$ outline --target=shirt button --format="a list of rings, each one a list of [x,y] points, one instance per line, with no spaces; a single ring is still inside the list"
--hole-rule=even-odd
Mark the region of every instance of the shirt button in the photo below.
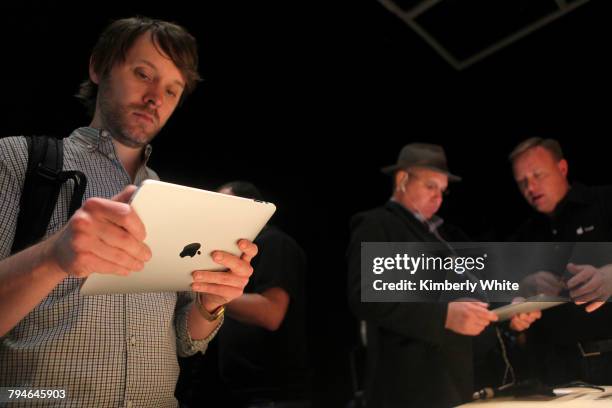
[[[109,135],[109,133],[105,130],[104,129],[101,133],[101,136],[106,137],[110,136]]]
[[[136,344],[136,340],[135,336],[131,336],[129,340],[130,345],[132,345],[132,346]]]

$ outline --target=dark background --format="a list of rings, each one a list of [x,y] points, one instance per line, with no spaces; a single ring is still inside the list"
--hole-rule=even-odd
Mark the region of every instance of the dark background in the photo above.
[[[529,213],[514,184],[506,157],[517,142],[533,135],[560,139],[570,164],[570,178],[590,184],[610,184],[608,140],[610,133],[610,43],[609,1],[595,0],[466,70],[455,71],[407,27],[373,0],[346,2],[201,2],[173,1],[161,6],[145,3],[83,3],[70,9],[51,2],[25,2],[0,7],[4,22],[0,25],[2,88],[0,134],[69,134],[74,128],[89,124],[85,111],[72,96],[87,73],[88,55],[100,31],[111,19],[139,14],[176,21],[191,31],[199,41],[203,82],[155,140],[151,166],[167,181],[212,189],[229,180],[246,179],[256,183],[279,209],[274,221],[302,244],[309,257],[309,322],[318,402],[340,407],[350,394],[348,351],[353,340],[353,323],[345,303],[345,273],[344,254],[348,237],[348,219],[356,212],[382,204],[390,195],[390,182],[378,169],[394,162],[402,145],[415,141],[439,143],[445,146],[453,172],[464,177],[464,182],[453,186],[440,214],[449,222],[459,225],[475,240],[503,240]]]

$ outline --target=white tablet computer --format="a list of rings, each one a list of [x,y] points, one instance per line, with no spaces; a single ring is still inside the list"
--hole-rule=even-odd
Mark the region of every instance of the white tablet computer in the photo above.
[[[123,276],[93,273],[82,284],[80,294],[87,295],[147,292],[170,292],[191,290],[192,274],[193,270],[215,270],[222,271],[223,267],[212,260],[211,251],[221,250],[238,255],[242,252],[236,244],[241,239],[253,240],[269,220],[277,208],[274,204],[152,180],[145,180],[132,198],[131,204],[145,226],[147,235],[145,241],[152,251],[152,257],[145,265],[143,270]]]
[[[540,294],[529,298],[522,302],[506,305],[492,310],[498,317],[498,321],[502,321],[510,319],[513,316],[519,313],[527,313],[554,307],[569,301],[565,298]]]

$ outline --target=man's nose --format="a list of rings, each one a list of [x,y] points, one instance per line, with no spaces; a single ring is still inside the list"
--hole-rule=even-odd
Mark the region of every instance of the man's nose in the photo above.
[[[537,185],[536,180],[532,178],[528,178],[526,181],[525,186],[525,192],[530,195],[533,194],[535,189]]]
[[[156,109],[160,107],[163,103],[163,92],[160,86],[153,84],[148,87],[147,91],[144,97],[144,101],[146,105]]]
[[[435,188],[434,197],[435,199],[440,201],[441,202],[443,198],[443,193],[441,189],[437,188],[436,190]]]

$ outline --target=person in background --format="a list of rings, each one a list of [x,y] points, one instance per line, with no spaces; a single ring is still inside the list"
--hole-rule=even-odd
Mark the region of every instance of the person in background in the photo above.
[[[569,165],[557,140],[534,137],[519,143],[509,156],[515,180],[521,194],[534,211],[532,216],[521,226],[513,237],[513,241],[576,243],[576,248],[569,263],[564,258],[556,257],[564,261],[560,268],[553,266],[533,273],[522,282],[532,290],[532,294],[540,293],[558,295],[566,292],[574,302],[546,310],[542,314],[542,318],[526,332],[528,346],[531,351],[532,372],[547,384],[560,384],[576,380],[597,384],[612,384],[612,305],[606,303],[612,292],[612,258],[609,254],[593,253],[585,242],[612,242],[612,186],[589,187],[579,183],[568,182]]]
[[[277,227],[267,224],[254,241],[259,251],[253,262],[254,272],[242,295],[227,305],[224,325],[218,336],[219,368],[221,378],[233,395],[236,406],[254,408],[263,407],[286,408],[310,408],[309,394],[310,374],[306,332],[305,299],[305,278],[307,267],[305,254],[296,241]],[[217,190],[222,193],[263,201],[262,195],[253,184],[243,181],[235,181],[223,185]]]
[[[363,242],[421,242],[444,243],[455,241],[464,241],[468,238],[458,229],[446,223],[436,214],[441,206],[449,181],[459,181],[460,178],[450,173],[442,146],[422,143],[412,143],[403,147],[396,164],[382,168],[383,172],[393,177],[394,187],[391,199],[381,207],[355,215],[351,221],[351,238],[347,253],[349,272],[349,303],[356,316],[367,323],[367,358],[366,403],[369,408],[412,407],[447,407],[459,404],[469,399],[473,391],[473,379],[471,339],[482,332],[497,316],[489,310],[486,303],[477,300],[444,302],[433,300],[428,303],[361,302],[361,247]]]

